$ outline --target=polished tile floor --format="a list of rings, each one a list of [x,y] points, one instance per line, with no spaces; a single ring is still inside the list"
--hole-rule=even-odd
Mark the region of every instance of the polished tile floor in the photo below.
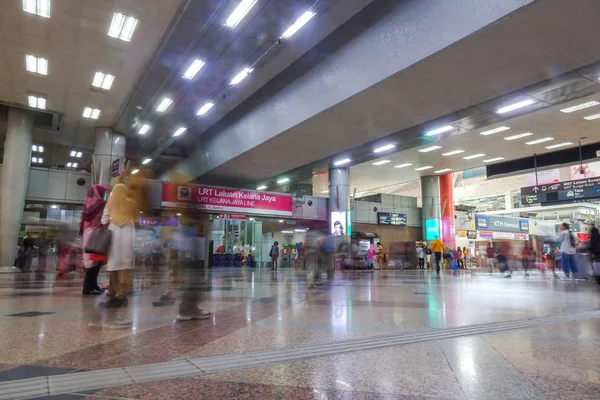
[[[559,281],[537,273],[528,279],[517,273],[512,279],[503,279],[501,275],[465,272],[459,275],[443,274],[439,278],[429,272],[388,270],[375,272],[337,273],[333,281],[321,281],[316,289],[307,289],[305,272],[292,270],[227,269],[210,271],[210,284],[201,307],[214,313],[211,319],[203,321],[175,322],[177,307],[153,308],[151,303],[161,295],[161,285],[141,289],[141,272],[136,278],[136,290],[126,309],[104,310],[96,305],[104,298],[81,297],[79,276],[56,282],[52,276],[0,275],[0,381],[161,362],[176,360],[395,334],[425,328],[442,329],[600,310],[600,286],[591,283]],[[600,319],[592,319],[353,352],[178,379],[116,387],[48,398],[211,399],[380,399],[600,399]],[[124,328],[119,321],[132,321]]]

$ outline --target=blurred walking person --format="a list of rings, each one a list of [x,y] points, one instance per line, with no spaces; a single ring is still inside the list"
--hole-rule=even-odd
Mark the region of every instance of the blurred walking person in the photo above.
[[[86,197],[80,225],[80,229],[79,233],[82,237],[82,249],[85,249],[92,233],[96,229],[101,227],[102,223],[102,217],[106,203],[104,199],[107,191],[107,187],[99,184],[94,184],[90,189]],[[82,294],[87,295],[98,295],[104,292],[97,283],[98,275],[102,266],[106,264],[106,257],[101,256],[94,254],[89,254],[83,251],[83,260],[85,271]]]
[[[570,230],[568,223],[562,223],[560,227],[560,231],[556,237],[556,241],[560,243],[560,250],[562,257],[562,267],[565,274],[564,280],[576,279],[578,272],[578,268],[575,255],[578,242],[578,240],[574,234]]]
[[[417,247],[417,252],[419,267],[419,269],[423,270],[424,268],[424,250],[423,245],[421,245]]]
[[[102,215],[102,224],[109,224],[108,228],[112,233],[112,238],[108,258],[108,268],[109,273],[110,291],[115,295],[109,301],[100,304],[103,307],[111,308],[126,306],[128,302],[127,297],[130,287],[133,262],[133,254],[135,238],[135,232],[134,219],[138,212],[136,202],[129,197],[129,191],[124,184],[117,184],[112,191]]]
[[[443,242],[436,237],[435,238],[431,243],[431,247],[434,254],[435,255],[436,269],[437,274],[441,273],[440,272],[441,265],[443,253],[445,246]]]
[[[272,261],[271,266],[271,270],[277,270],[278,265],[279,251],[279,242],[275,241],[272,246],[270,252],[270,256]]]
[[[430,247],[427,245],[425,245],[425,252],[426,260],[425,258],[426,263],[426,267],[427,269],[431,269],[432,268],[431,263],[431,258],[433,253],[431,247]]]

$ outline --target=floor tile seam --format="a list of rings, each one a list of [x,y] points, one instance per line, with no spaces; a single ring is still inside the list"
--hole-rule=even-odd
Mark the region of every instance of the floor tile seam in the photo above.
[[[444,357],[449,368],[452,373],[454,378],[456,382],[459,387],[463,397],[465,400],[469,399],[459,379],[457,374],[451,364],[443,348],[438,343],[436,347],[441,351],[441,352]]]

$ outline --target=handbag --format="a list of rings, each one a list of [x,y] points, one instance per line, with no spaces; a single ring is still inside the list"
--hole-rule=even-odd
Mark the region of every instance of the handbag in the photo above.
[[[108,255],[112,239],[112,231],[107,229],[97,228],[92,231],[92,232],[84,250],[87,253],[91,254],[104,255]]]

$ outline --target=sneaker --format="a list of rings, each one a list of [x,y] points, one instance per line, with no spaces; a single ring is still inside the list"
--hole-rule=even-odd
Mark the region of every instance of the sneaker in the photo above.
[[[512,278],[512,274],[507,274],[509,275],[505,275],[504,278],[508,278],[506,279],[511,278]]]
[[[197,307],[187,307],[181,308],[180,306],[179,312],[177,316],[177,321],[203,320],[210,318],[210,313],[206,313]]]
[[[115,297],[112,297],[111,299],[106,302],[100,303],[99,306],[103,308],[118,308],[127,306],[128,302],[127,298],[119,299]]]
[[[567,276],[565,276],[560,280],[567,281],[571,281],[571,278]]]
[[[212,313],[208,311],[205,311],[201,309],[199,309],[200,314],[203,315],[209,316],[213,314]]]
[[[176,302],[176,298],[166,295],[162,295],[160,299],[157,301],[153,301],[152,305],[156,307],[169,306],[174,305]]]

